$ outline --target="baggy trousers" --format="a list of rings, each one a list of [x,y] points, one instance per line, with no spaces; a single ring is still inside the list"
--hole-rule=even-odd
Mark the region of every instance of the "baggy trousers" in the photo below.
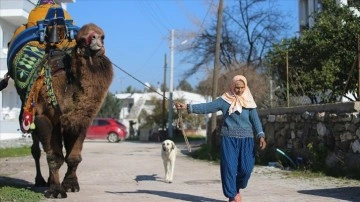
[[[239,138],[235,137],[221,136],[221,155],[220,166],[222,185],[223,192],[226,197],[231,199],[235,197],[239,190],[247,187],[248,181],[251,175],[255,162],[254,138],[249,137]]]

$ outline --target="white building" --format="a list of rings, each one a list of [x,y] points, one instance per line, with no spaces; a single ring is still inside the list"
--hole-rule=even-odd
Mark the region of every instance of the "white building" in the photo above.
[[[30,11],[34,8],[38,1],[39,0],[1,0],[0,3],[0,78],[2,79],[8,70],[7,65],[7,61],[8,43],[11,39],[16,28],[23,24],[27,23],[27,21]],[[0,126],[0,134],[2,134],[12,130],[13,126],[18,128],[18,116],[20,111],[21,103],[20,99],[18,95],[14,86],[14,81],[10,78],[7,88],[3,89],[0,93],[0,119],[2,123]],[[55,0],[55,2],[61,5],[66,10],[66,3],[74,3],[76,0]],[[4,120],[7,121],[6,125]]]
[[[305,30],[303,29],[308,29],[314,26],[315,21],[314,20],[313,14],[322,11],[322,0],[299,0],[299,25],[300,31]],[[348,4],[348,0],[336,0],[336,3],[341,6],[347,6]],[[354,14],[359,16],[360,12],[355,8],[351,7],[350,8],[354,13]]]

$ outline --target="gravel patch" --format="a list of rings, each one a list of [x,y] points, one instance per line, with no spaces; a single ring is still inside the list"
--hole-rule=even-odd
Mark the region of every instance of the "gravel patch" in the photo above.
[[[33,142],[31,137],[22,137],[20,138],[4,140],[0,140],[0,149],[9,148],[17,148],[27,146],[31,146]]]

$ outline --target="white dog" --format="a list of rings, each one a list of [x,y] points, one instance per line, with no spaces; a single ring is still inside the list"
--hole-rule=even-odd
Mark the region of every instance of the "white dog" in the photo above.
[[[161,156],[162,158],[165,171],[165,181],[169,183],[172,183],[175,166],[175,162],[177,153],[177,148],[174,142],[170,140],[164,140],[162,143]]]

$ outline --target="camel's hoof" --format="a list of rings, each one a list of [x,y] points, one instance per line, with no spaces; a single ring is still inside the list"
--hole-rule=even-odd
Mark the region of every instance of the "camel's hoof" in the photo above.
[[[80,190],[80,189],[77,179],[64,179],[62,183],[62,185],[63,189],[67,192],[79,192]]]
[[[45,193],[45,197],[48,198],[67,198],[67,195],[64,189],[59,185],[52,185]]]

